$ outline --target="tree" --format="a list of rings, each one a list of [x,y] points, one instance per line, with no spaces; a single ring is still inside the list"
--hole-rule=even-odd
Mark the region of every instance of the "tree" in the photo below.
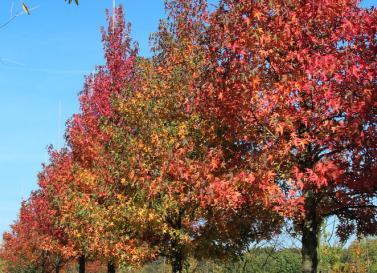
[[[118,178],[113,180],[118,183],[114,190],[117,196],[129,201],[127,205],[135,208],[135,212],[122,208],[124,217],[137,228],[136,237],[141,236],[159,255],[167,258],[171,265],[173,272],[182,272],[186,260],[190,257],[210,255],[214,257],[225,256],[242,252],[251,240],[256,240],[264,236],[269,236],[280,223],[280,218],[266,209],[263,202],[252,202],[240,209],[236,208],[245,196],[239,190],[249,188],[248,194],[253,191],[255,199],[264,200],[264,194],[260,188],[245,182],[250,178],[245,173],[234,171],[235,162],[226,162],[227,158],[218,147],[213,125],[211,120],[205,120],[195,108],[192,93],[194,74],[200,71],[203,59],[201,46],[197,44],[205,27],[203,23],[206,7],[204,1],[168,1],[167,6],[169,13],[168,19],[161,23],[159,30],[155,35],[154,46],[155,54],[152,60],[139,59],[136,69],[138,79],[133,85],[125,87],[114,97],[115,112],[116,118],[107,119],[106,132],[113,132],[108,149],[114,153]],[[131,213],[136,213],[140,216],[136,219]],[[262,220],[270,219],[270,223]]]
[[[228,142],[228,148],[242,155],[245,171],[254,175],[253,179],[270,183],[266,188],[270,193],[276,211],[294,220],[302,236],[303,273],[317,272],[318,258],[317,250],[319,229],[323,220],[331,214],[339,218],[338,234],[343,240],[355,231],[359,235],[376,233],[376,208],[374,202],[376,195],[376,120],[377,116],[376,67],[376,23],[377,13],[375,9],[366,10],[358,7],[358,2],[352,0],[328,1],[243,1],[223,0],[208,20],[207,39],[204,46],[207,52],[208,65],[197,81],[197,100],[204,113],[222,123],[218,130]]]
[[[355,272],[361,273],[372,272],[377,272],[377,244],[376,239],[366,238],[361,239],[353,241],[349,247],[343,253],[342,261],[343,265],[342,271],[337,271],[340,272],[352,273]]]
[[[342,260],[342,257],[344,253],[344,243],[340,242],[335,237],[335,222],[331,225],[325,220],[321,228],[320,235],[320,239],[319,254],[320,260],[318,270],[323,273],[344,272],[344,264]]]
[[[80,267],[80,272],[85,271],[85,259],[83,262],[83,246],[75,240],[75,237],[71,235],[71,230],[65,224],[67,216],[67,211],[72,211],[72,204],[71,199],[70,190],[75,183],[75,163],[71,152],[65,148],[57,151],[50,147],[49,149],[50,161],[48,165],[43,165],[43,169],[39,176],[39,182],[38,184],[42,192],[49,197],[49,202],[47,205],[58,213],[60,217],[55,221],[55,225],[61,229],[70,245],[70,252],[69,252],[71,260],[78,259]],[[81,226],[88,228],[88,226],[84,226],[84,221]]]
[[[254,185],[245,184],[249,177],[242,172],[233,173],[234,161],[229,166],[218,149],[210,121],[205,121],[192,109],[193,103],[191,89],[193,76],[200,64],[199,47],[193,46],[193,39],[197,39],[203,25],[195,16],[203,15],[204,6],[199,2],[191,6],[184,1],[171,1],[168,6],[171,11],[169,21],[162,24],[156,36],[156,56],[151,60],[137,58],[136,51],[131,48],[129,29],[124,22],[121,8],[116,10],[115,23],[110,19],[108,31],[103,35],[106,64],[88,79],[80,98],[81,112],[73,117],[69,123],[67,138],[75,164],[75,180],[69,192],[71,209],[67,211],[65,219],[72,236],[95,256],[124,263],[138,263],[161,255],[167,258],[175,272],[181,272],[186,259],[191,255],[203,255],[211,250],[211,255],[217,256],[240,253],[251,240],[270,235],[280,223],[280,218],[266,210],[263,202],[255,202],[238,210],[234,209],[244,196],[231,187],[248,188],[250,193]],[[254,197],[266,199],[258,184]],[[184,22],[188,24],[184,30],[179,28]],[[217,204],[219,209],[212,209]]]
[[[101,259],[107,261],[109,272],[113,272],[118,261],[135,264],[149,258],[151,252],[143,243],[132,237],[128,231],[131,227],[127,218],[120,218],[122,209],[131,210],[127,199],[119,199],[120,195],[114,193],[113,188],[117,186],[119,177],[114,159],[114,151],[108,150],[110,138],[113,133],[105,128],[107,122],[117,122],[118,118],[114,113],[113,101],[115,96],[121,91],[134,83],[134,65],[136,61],[137,48],[133,46],[130,37],[130,26],[124,22],[122,6],[115,10],[114,16],[108,16],[108,31],[102,30],[106,64],[98,67],[95,73],[87,77],[85,86],[79,97],[81,112],[73,116],[69,122],[66,135],[69,148],[72,153],[74,179],[69,184],[67,195],[70,199],[64,201],[69,208],[65,212],[65,224],[71,235],[84,251],[84,255],[88,258]]]
[[[5,261],[6,272],[18,272],[18,270],[37,270],[43,273],[52,272],[59,273],[64,264],[71,259],[71,247],[65,233],[58,227],[55,224],[59,216],[56,210],[50,207],[50,200],[40,191],[33,192],[28,200],[22,203],[19,218],[12,227],[12,232],[4,234],[4,245],[2,249],[1,256]]]

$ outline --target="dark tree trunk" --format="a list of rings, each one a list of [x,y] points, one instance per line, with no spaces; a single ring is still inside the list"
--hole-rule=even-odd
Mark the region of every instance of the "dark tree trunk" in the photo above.
[[[116,268],[114,263],[112,262],[108,262],[107,268],[107,272],[110,273],[116,273]]]
[[[172,265],[172,273],[182,273],[183,271],[183,260],[181,256],[177,256],[172,259],[171,267]]]
[[[172,273],[182,273],[183,271],[183,267],[185,259],[183,251],[181,247],[177,247],[174,252],[173,256],[171,257],[171,261]]]
[[[63,266],[63,257],[62,259],[59,255],[56,260],[55,267],[55,273],[60,273],[60,271]]]
[[[320,225],[320,221],[317,217],[316,210],[316,201],[311,191],[306,195],[306,199],[305,210],[306,210],[305,217],[306,217],[302,225],[302,265],[303,273],[317,273],[317,269],[319,260],[318,257],[319,237]]]
[[[47,272],[46,267],[46,253],[44,252],[43,251],[42,256],[41,269],[41,273],[45,273]]]
[[[79,273],[85,273],[86,261],[86,259],[84,255],[81,255],[79,258]]]
[[[183,268],[186,257],[184,251],[183,246],[179,241],[177,238],[172,238],[171,245],[171,251],[170,262],[172,269],[172,273],[181,273],[183,272]],[[173,223],[171,225],[174,229],[178,231],[182,229],[182,217],[184,213],[184,209],[180,208],[179,213],[176,217],[171,223]]]

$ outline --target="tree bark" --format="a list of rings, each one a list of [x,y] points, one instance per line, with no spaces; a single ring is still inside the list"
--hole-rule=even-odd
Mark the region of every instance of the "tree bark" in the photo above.
[[[79,273],[85,273],[86,261],[86,259],[84,255],[81,255],[79,258]]]
[[[46,266],[43,264],[42,266],[41,273],[47,273]]]
[[[184,263],[183,255],[176,254],[178,255],[174,256],[171,262],[172,269],[172,273],[182,273],[183,271],[183,261]]]
[[[316,202],[312,192],[310,192],[306,195],[305,208],[306,212],[305,215],[305,219],[302,225],[302,265],[303,273],[317,273],[318,264],[319,260],[318,257],[319,237],[320,225],[320,221],[317,217],[316,210]]]
[[[44,252],[43,251],[42,256],[41,269],[41,273],[45,273],[47,272],[46,267],[46,253]]]
[[[185,259],[185,258],[182,247],[178,244],[174,244],[174,251],[170,261],[172,269],[172,273],[182,273],[183,271],[183,267]]]
[[[116,273],[116,268],[114,263],[112,262],[108,262],[107,268],[107,272],[110,273]]]
[[[55,267],[55,273],[60,273],[60,271],[63,266],[63,258],[62,258],[58,256],[56,260]]]
[[[184,250],[182,245],[177,238],[172,238],[171,245],[170,259],[170,263],[172,268],[172,273],[182,273],[185,260],[185,255]],[[181,207],[177,216],[171,221],[171,225],[174,229],[178,231],[181,230],[182,226],[182,217],[184,213],[184,211]]]

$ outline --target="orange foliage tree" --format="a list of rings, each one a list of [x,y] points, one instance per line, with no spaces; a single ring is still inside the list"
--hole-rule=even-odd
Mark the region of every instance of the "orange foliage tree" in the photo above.
[[[64,223],[70,235],[83,251],[81,260],[83,264],[84,257],[104,260],[108,263],[109,271],[114,271],[118,260],[129,263],[137,263],[149,257],[148,250],[135,240],[129,237],[124,226],[127,221],[118,218],[117,211],[120,207],[120,198],[112,193],[116,183],[116,166],[114,162],[113,153],[108,153],[106,149],[109,143],[111,132],[103,129],[107,121],[117,121],[112,108],[113,97],[133,82],[133,67],[136,60],[137,49],[132,47],[129,31],[129,26],[123,20],[123,10],[120,6],[112,17],[108,16],[109,25],[107,31],[102,30],[106,64],[98,67],[95,73],[87,77],[85,86],[80,96],[80,104],[81,112],[73,116],[68,125],[66,136],[74,164],[72,171],[74,178],[69,185],[66,195],[68,199],[63,200],[66,206]],[[117,230],[113,227],[121,220],[123,227]]]
[[[149,244],[151,249],[156,249],[157,255],[167,257],[172,266],[173,272],[182,272],[184,262],[190,255],[202,258],[208,254],[217,257],[239,252],[246,248],[249,242],[270,234],[279,224],[279,218],[265,209],[263,200],[267,198],[259,184],[249,183],[248,175],[235,169],[235,162],[228,162],[216,139],[215,126],[210,120],[204,120],[195,107],[192,95],[192,90],[194,75],[203,66],[202,49],[196,43],[205,27],[202,21],[206,7],[205,2],[190,3],[183,1],[170,1],[166,4],[169,11],[169,18],[161,23],[159,30],[154,37],[154,56],[151,60],[139,59],[136,69],[137,79],[133,84],[121,90],[114,98],[114,107],[117,118],[106,119],[104,129],[112,134],[107,148],[115,158],[117,178],[112,181],[116,183],[113,191],[117,197],[123,199],[126,206],[118,205],[119,214],[134,226],[130,233]],[[248,206],[238,207],[246,197],[249,201]],[[253,203],[251,196],[244,194],[242,190],[246,193],[254,192]]]
[[[234,173],[231,165],[227,166],[215,142],[213,127],[210,122],[204,121],[194,109],[191,90],[193,75],[202,63],[191,56],[201,53],[192,44],[202,29],[201,22],[194,18],[206,8],[201,3],[192,7],[178,1],[171,1],[168,7],[171,11],[169,20],[161,24],[160,30],[156,35],[156,55],[151,61],[136,57],[136,51],[131,49],[128,29],[123,21],[121,8],[116,11],[115,22],[110,20],[108,31],[104,35],[106,65],[98,68],[98,72],[89,78],[80,98],[82,112],[72,118],[69,124],[67,137],[75,163],[75,181],[69,193],[72,197],[68,203],[76,207],[67,211],[66,222],[71,233],[88,248],[87,252],[123,263],[137,263],[160,256],[168,257],[174,272],[181,272],[184,262],[189,255],[202,255],[210,249],[218,256],[241,251],[250,241],[271,233],[274,227],[271,223],[280,221],[264,209],[263,202],[256,202],[242,208],[244,214],[235,209],[245,196],[234,189],[249,188],[248,194],[255,187],[255,199],[265,195],[258,184],[250,184],[246,173]],[[184,22],[192,22],[191,32],[181,31],[178,26]],[[260,220],[270,218],[270,223]],[[210,143],[205,142],[211,137]]]

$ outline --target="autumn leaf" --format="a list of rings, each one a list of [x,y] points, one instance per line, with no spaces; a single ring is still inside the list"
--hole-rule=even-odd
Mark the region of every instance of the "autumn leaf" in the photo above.
[[[30,15],[30,11],[28,7],[25,3],[22,3],[22,5],[24,12],[28,15]]]

